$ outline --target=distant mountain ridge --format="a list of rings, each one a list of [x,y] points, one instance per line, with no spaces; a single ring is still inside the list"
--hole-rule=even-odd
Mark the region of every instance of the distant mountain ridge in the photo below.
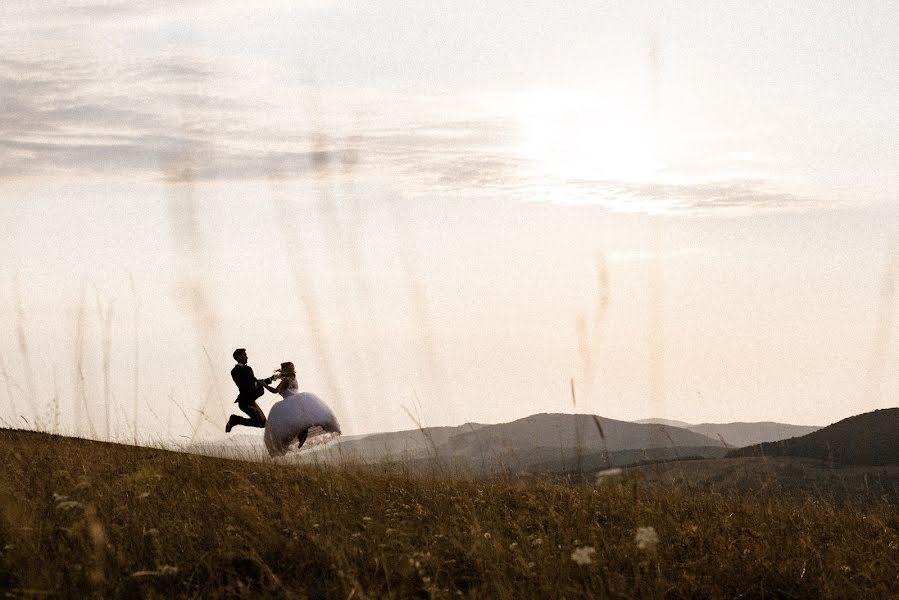
[[[424,468],[437,463],[472,472],[569,472],[579,468],[592,469],[687,456],[718,457],[726,453],[720,442],[684,429],[660,425],[633,423],[584,414],[541,413],[506,423],[488,425],[471,423],[455,427],[438,427],[372,435],[344,441],[316,452],[303,452],[294,456],[296,461],[358,460],[368,462],[399,462]]]
[[[336,443],[291,454],[289,460],[299,462],[324,462],[357,461],[370,463],[399,462],[424,469],[437,463],[468,471],[486,473],[501,471],[563,473],[583,469],[588,470],[689,457],[715,458],[724,456],[728,448],[735,445],[731,440],[757,439],[815,429],[774,423],[710,425],[710,435],[684,427],[654,423],[637,423],[584,414],[539,413],[506,423],[492,424],[468,423],[458,426],[442,426],[340,438]],[[226,444],[196,444],[193,450],[206,454],[254,460],[266,457],[260,436],[246,435],[229,439]],[[717,433],[721,434],[730,446],[725,447]],[[745,428],[741,437],[733,434]],[[686,426],[702,428],[708,424]]]
[[[720,444],[722,439],[730,447],[741,447],[768,442],[773,442],[804,435],[819,430],[821,426],[812,426],[794,425],[775,422],[735,422],[719,424],[711,423],[692,424],[681,421],[665,419],[642,419],[638,423],[659,423],[682,428],[704,435],[715,440]]]
[[[738,449],[728,453],[727,457],[756,456],[791,456],[820,459],[850,465],[871,465],[875,466],[899,464],[899,408],[888,408],[853,416],[803,436],[780,441],[760,444]]]

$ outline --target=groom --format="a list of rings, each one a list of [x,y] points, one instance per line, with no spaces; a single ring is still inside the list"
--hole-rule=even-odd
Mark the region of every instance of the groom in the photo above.
[[[231,414],[225,428],[226,434],[236,425],[261,428],[265,427],[266,417],[255,401],[265,393],[264,383],[268,384],[272,382],[272,377],[264,380],[256,379],[252,369],[247,363],[248,357],[245,349],[239,348],[233,352],[233,357],[237,363],[231,371],[231,376],[239,390],[239,395],[235,401],[241,410],[249,416],[249,418]]]

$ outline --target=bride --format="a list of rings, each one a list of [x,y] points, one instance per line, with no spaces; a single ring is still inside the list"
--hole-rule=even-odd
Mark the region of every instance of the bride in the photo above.
[[[283,362],[279,370],[275,370],[275,377],[280,380],[276,389],[265,383],[265,387],[271,392],[280,394],[283,398],[272,406],[265,426],[264,441],[269,453],[272,457],[285,455],[293,441],[297,440],[301,448],[305,442],[311,428],[320,428],[323,432],[340,434],[339,423],[330,408],[317,396],[308,392],[299,392],[294,365],[290,362]]]

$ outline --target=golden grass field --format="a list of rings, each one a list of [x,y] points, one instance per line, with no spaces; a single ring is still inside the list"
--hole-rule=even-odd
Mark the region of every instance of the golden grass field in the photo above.
[[[293,466],[271,462],[245,462],[19,431],[0,430],[0,455],[4,469],[0,482],[0,587],[8,597],[96,597],[447,598],[456,597],[493,598],[880,598],[899,597],[899,514],[889,501],[837,506],[819,498],[706,491],[687,482],[663,486],[626,474],[584,484],[539,477],[471,478],[458,475],[429,476],[367,466]]]

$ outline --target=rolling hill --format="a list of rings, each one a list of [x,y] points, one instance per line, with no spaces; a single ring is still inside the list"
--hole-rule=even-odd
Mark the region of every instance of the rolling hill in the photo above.
[[[780,441],[758,444],[734,450],[728,453],[727,457],[760,456],[789,456],[819,459],[847,465],[871,465],[875,466],[899,464],[899,408],[889,408],[862,414],[847,418],[809,434]]]

